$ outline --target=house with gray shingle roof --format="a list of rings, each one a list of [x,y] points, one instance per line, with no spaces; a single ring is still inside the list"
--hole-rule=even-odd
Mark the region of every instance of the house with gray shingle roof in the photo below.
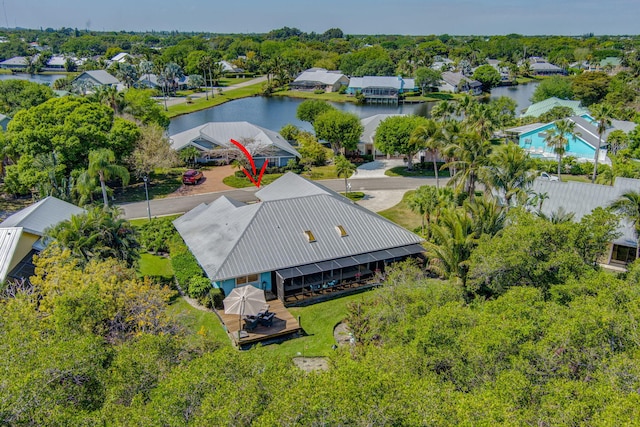
[[[98,87],[104,86],[111,87],[115,87],[119,90],[123,89],[124,87],[123,83],[105,70],[91,70],[89,71],[85,71],[76,77],[72,82],[74,86],[83,87],[90,91]]]
[[[301,157],[299,153],[278,133],[247,122],[210,122],[170,136],[171,145],[174,150],[179,151],[190,146],[195,147],[202,154],[197,161],[202,162],[216,161],[228,163],[238,151],[237,147],[230,141],[232,139],[242,144],[249,152],[255,161],[256,167],[260,168],[267,159],[270,166],[281,167],[286,166],[289,160]]]
[[[27,278],[33,274],[32,256],[40,252],[46,246],[43,237],[47,229],[69,219],[73,216],[84,212],[83,209],[62,200],[50,196],[38,202],[13,214],[0,223],[0,283],[9,278],[16,279]]]
[[[551,181],[536,179],[533,184],[531,190],[535,193],[548,195],[542,205],[542,213],[549,216],[561,209],[568,213],[574,213],[574,221],[580,221],[582,217],[589,214],[597,207],[606,208],[623,194],[630,191],[640,192],[640,180],[617,177],[613,186],[570,181],[566,182]],[[611,243],[607,258],[602,262],[613,265],[623,265],[635,259],[637,241],[633,224],[622,217],[618,229],[620,236]]]
[[[174,221],[174,225],[214,286],[223,289],[227,296],[233,288],[250,284],[273,294],[286,304],[291,304],[337,290],[355,289],[367,285],[365,280],[383,272],[387,264],[413,256],[419,256],[424,250],[421,245],[422,238],[315,182],[309,181],[293,173],[288,173],[256,193],[260,203],[244,204],[223,196],[210,204],[202,204]]]

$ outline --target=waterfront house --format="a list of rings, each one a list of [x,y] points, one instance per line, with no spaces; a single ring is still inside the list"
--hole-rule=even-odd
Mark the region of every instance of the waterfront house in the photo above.
[[[17,56],[5,60],[0,62],[0,68],[13,70],[18,71],[22,71],[26,70],[29,63],[29,58],[22,56]]]
[[[420,257],[424,250],[421,245],[422,238],[315,182],[307,180],[293,173],[288,173],[256,193],[259,203],[245,204],[224,196],[208,204],[202,204],[174,221],[174,225],[214,286],[222,289],[227,296],[235,287],[252,285],[267,292],[288,305],[321,299],[350,292],[377,283],[389,263],[412,257]]]
[[[442,79],[438,90],[441,92],[450,92],[454,93],[465,92],[470,93],[473,95],[480,95],[482,92],[482,84],[476,80],[468,78],[459,72],[446,71],[442,73]]]
[[[89,71],[85,71],[76,77],[72,82],[74,86],[82,87],[89,91],[93,90],[98,87],[115,87],[119,90],[123,89],[124,87],[123,83],[105,70],[91,70]]]
[[[546,59],[538,57],[531,57],[528,59],[530,70],[532,74],[540,76],[557,75],[562,75],[567,74],[565,70],[558,66],[548,62]]]
[[[366,155],[374,155],[376,156],[384,154],[375,149],[374,142],[375,134],[378,127],[382,121],[389,117],[401,115],[403,114],[379,114],[361,119],[361,123],[363,126],[363,131],[358,146],[359,152]]]
[[[328,93],[339,91],[341,87],[349,85],[349,78],[339,71],[330,71],[320,68],[312,68],[301,73],[289,86],[291,90],[309,91],[322,90]]]
[[[581,106],[581,101],[566,100],[555,97],[551,97],[541,101],[530,105],[522,115],[522,117],[538,117],[545,114],[555,107],[568,107],[573,111],[573,115],[580,116],[589,113],[587,109]]]
[[[54,226],[63,221],[69,220],[72,216],[85,212],[81,208],[59,199],[50,196],[38,202],[11,215],[0,224],[0,283],[8,279],[18,279],[27,278],[33,275],[34,269],[32,261],[33,256],[39,253],[47,245],[43,238],[47,229]]]
[[[347,94],[354,95],[360,93],[364,96],[366,103],[397,103],[401,95],[414,92],[420,89],[415,86],[415,80],[410,78],[404,78],[400,76],[393,77],[385,76],[366,76],[362,77],[351,77],[347,90]]]
[[[286,166],[289,160],[301,157],[299,153],[278,133],[244,121],[242,122],[210,122],[170,136],[170,140],[173,148],[178,151],[190,146],[196,148],[200,153],[198,162],[216,162],[227,163],[235,158],[239,152],[235,145],[231,143],[231,138],[243,144],[253,157],[256,167],[260,168],[265,161],[269,160],[269,166],[278,167]]]

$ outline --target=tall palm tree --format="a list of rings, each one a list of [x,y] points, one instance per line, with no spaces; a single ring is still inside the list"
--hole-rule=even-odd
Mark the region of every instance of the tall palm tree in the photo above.
[[[471,201],[474,197],[476,184],[481,169],[487,164],[489,155],[491,151],[491,145],[489,141],[480,137],[477,133],[464,133],[458,139],[457,144],[445,148],[446,151],[451,151],[456,158],[443,166],[453,166],[456,170],[449,183],[456,186],[458,190],[463,189],[467,192]]]
[[[610,208],[620,213],[633,223],[636,239],[637,248],[636,249],[636,259],[640,259],[640,192],[633,191],[629,191],[620,196],[619,198],[610,205]]]
[[[461,98],[460,97],[456,106],[456,113],[462,115],[466,117],[471,110],[474,106],[476,102],[471,95],[464,93]]]
[[[425,186],[418,187],[412,195],[408,199],[409,208],[414,212],[418,213],[421,217],[421,225],[422,235],[425,235],[425,219],[427,226],[427,235],[431,233],[428,232],[431,217],[431,213],[435,213],[440,202],[438,189],[428,185],[423,185]]]
[[[352,163],[345,157],[342,155],[338,155],[335,159],[336,174],[340,177],[344,176],[345,182],[345,193],[348,193],[348,179],[356,170],[356,166]]]
[[[612,117],[614,113],[614,109],[611,105],[602,103],[604,104],[596,104],[591,106],[590,110],[594,118],[597,122],[597,127],[599,138],[594,157],[594,168],[592,176],[592,183],[594,183],[596,179],[600,148],[602,144],[602,138],[608,127],[611,126]]]
[[[438,121],[442,121],[445,122],[449,121],[456,111],[456,106],[452,102],[443,100],[434,106],[431,110],[431,117]]]
[[[469,215],[461,209],[448,209],[442,213],[437,224],[433,225],[431,229],[433,241],[425,243],[427,256],[430,259],[428,269],[445,278],[458,278],[465,282],[468,269],[467,262],[476,243],[473,222]]]
[[[436,189],[439,189],[439,181],[437,161],[438,152],[442,149],[442,140],[440,128],[434,120],[427,119],[424,124],[417,127],[412,133],[410,143],[416,146],[422,146],[429,153],[432,160],[436,181]]]
[[[528,154],[518,145],[509,143],[510,144],[500,146],[492,152],[489,158],[489,165],[482,170],[481,179],[488,188],[498,191],[504,198],[506,209],[510,208],[512,199],[527,188],[534,178],[533,164]]]
[[[214,62],[214,58],[210,55],[205,55],[200,58],[198,63],[198,67],[207,81],[207,74],[210,86],[211,84],[212,90],[212,98],[213,96],[213,88],[212,69]],[[205,90],[205,95],[207,100],[209,99],[208,90]],[[209,85],[205,81],[205,86]]]
[[[495,199],[487,197],[480,197],[473,200],[465,202],[465,207],[473,223],[473,228],[476,238],[480,238],[484,234],[491,236],[495,235],[504,227],[506,220],[506,211]]]
[[[558,160],[557,173],[559,181],[561,181],[561,172],[562,158],[566,152],[566,147],[568,143],[568,139],[567,134],[572,135],[575,139],[575,122],[568,120],[560,120],[555,122],[555,127],[554,127],[547,131],[545,138],[546,144],[553,149],[554,153],[558,156]]]
[[[126,168],[115,164],[115,156],[112,150],[106,149],[98,149],[89,152],[89,164],[87,169],[83,174],[82,182],[98,177],[103,195],[104,208],[108,209],[109,205],[108,202],[106,181],[113,178],[120,178],[125,187],[128,183],[130,178],[129,173]]]

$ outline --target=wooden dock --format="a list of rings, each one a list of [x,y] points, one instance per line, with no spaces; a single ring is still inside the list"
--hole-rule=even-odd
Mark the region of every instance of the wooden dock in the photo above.
[[[240,337],[239,333],[244,323],[240,320],[240,316],[236,314],[227,314],[222,310],[218,310],[217,312],[223,323],[233,343],[240,348],[245,348],[260,342],[273,341],[279,339],[283,339],[287,336],[296,334],[302,331],[298,321],[285,307],[283,303],[279,300],[275,299],[268,302],[269,306],[269,311],[275,314],[272,326],[268,327],[259,325],[254,329],[250,331],[243,331]]]

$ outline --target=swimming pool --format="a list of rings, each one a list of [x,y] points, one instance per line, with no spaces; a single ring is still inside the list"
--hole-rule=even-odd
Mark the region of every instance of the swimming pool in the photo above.
[[[545,134],[555,128],[555,124],[552,123],[536,129],[532,131],[520,135],[519,142],[520,146],[533,154],[544,156],[555,156],[553,148],[548,146],[545,140]],[[571,156],[584,159],[594,159],[595,148],[579,137],[569,134],[566,135],[568,142],[566,148],[565,156]]]

